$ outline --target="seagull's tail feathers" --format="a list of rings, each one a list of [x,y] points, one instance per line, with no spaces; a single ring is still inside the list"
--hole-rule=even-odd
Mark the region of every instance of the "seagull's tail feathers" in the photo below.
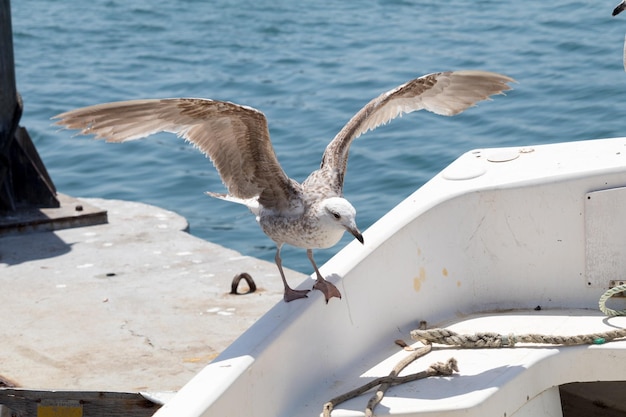
[[[209,192],[205,192],[205,194],[211,197],[239,204],[245,205],[250,211],[256,215],[258,215],[260,209],[257,197],[253,198],[245,199],[238,198],[228,194],[220,193]]]

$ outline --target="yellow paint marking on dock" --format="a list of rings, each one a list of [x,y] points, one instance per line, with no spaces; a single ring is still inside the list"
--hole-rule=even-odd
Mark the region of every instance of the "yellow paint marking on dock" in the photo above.
[[[42,404],[37,405],[37,417],[83,417],[83,407],[79,401],[65,400],[67,401],[59,400],[42,400]]]

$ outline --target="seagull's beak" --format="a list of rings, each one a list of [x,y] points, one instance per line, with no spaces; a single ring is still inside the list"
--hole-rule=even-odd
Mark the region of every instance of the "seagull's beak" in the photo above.
[[[613,11],[612,15],[615,16],[620,13],[624,10],[626,9],[626,1],[622,1]]]
[[[364,239],[360,231],[354,226],[346,229],[362,244],[364,244]]]

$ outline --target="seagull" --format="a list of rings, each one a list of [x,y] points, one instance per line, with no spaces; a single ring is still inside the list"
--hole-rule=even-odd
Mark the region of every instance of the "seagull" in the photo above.
[[[288,284],[282,267],[281,248],[286,244],[305,249],[316,275],[316,281],[312,288],[323,292],[327,303],[333,297],[342,298],[339,290],[322,276],[314,260],[313,249],[329,248],[338,243],[346,230],[363,245],[364,239],[356,224],[356,211],[352,204],[342,196],[350,145],[355,138],[403,114],[424,109],[440,115],[449,116],[455,115],[496,94],[501,94],[511,88],[507,83],[515,82],[512,78],[493,72],[466,70],[433,73],[412,80],[376,97],[355,114],[327,146],[323,154],[320,168],[312,172],[304,182],[300,183],[288,177],[279,163],[270,140],[267,119],[261,111],[230,102],[196,98],[142,99],[101,104],[77,109],[54,116],[57,125],[79,130],[79,134],[88,135],[111,142],[124,142],[139,139],[160,132],[170,132],[190,142],[209,158],[217,170],[228,192],[224,194],[209,192],[208,195],[247,206],[254,215],[262,230],[276,245],[275,259],[284,287],[284,301],[288,302],[307,297],[308,290],[293,290]]]

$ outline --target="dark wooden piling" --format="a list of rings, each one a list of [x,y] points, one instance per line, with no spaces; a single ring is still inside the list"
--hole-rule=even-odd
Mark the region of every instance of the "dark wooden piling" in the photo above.
[[[33,231],[46,231],[64,228],[106,223],[107,219],[106,211],[91,207],[68,196],[57,197],[56,189],[26,129],[19,125],[23,107],[16,85],[11,18],[10,0],[0,0],[0,235]]]
[[[56,197],[56,190],[48,173],[26,129],[19,126],[19,122],[22,114],[23,104],[16,87],[11,17],[10,0],[0,0],[0,212],[14,212],[22,209],[59,207],[60,204]]]

